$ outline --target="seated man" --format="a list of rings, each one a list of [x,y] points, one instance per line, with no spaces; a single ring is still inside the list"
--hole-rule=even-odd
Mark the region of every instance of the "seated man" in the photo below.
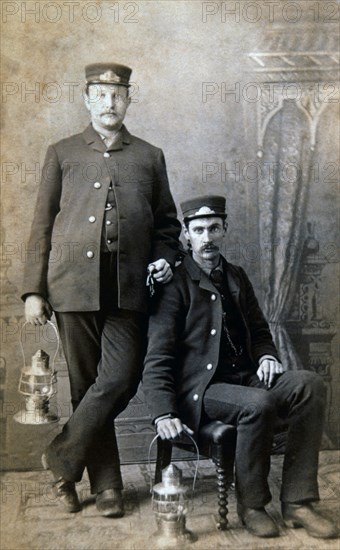
[[[310,536],[328,538],[336,535],[335,526],[313,509],[311,503],[319,499],[317,480],[318,455],[321,438],[325,405],[325,389],[322,379],[317,374],[303,370],[285,372],[279,360],[267,323],[259,306],[251,284],[242,268],[228,263],[220,253],[220,248],[227,229],[224,197],[206,196],[185,201],[182,205],[184,221],[183,230],[191,251],[176,271],[173,282],[161,289],[161,294],[154,303],[149,326],[149,343],[143,379],[143,389],[159,434],[162,439],[175,439],[186,429],[190,434],[197,433],[202,422],[217,420],[237,426],[237,439],[235,464],[238,513],[242,522],[250,532],[259,537],[278,536],[278,528],[264,508],[271,498],[267,480],[270,467],[270,457],[276,418],[284,419],[290,425],[283,467],[281,497],[283,518],[288,527],[304,527]]]

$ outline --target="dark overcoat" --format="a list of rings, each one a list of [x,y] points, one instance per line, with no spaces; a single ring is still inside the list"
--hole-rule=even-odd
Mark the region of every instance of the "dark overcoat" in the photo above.
[[[197,431],[201,418],[203,398],[206,389],[213,377],[219,361],[220,344],[222,325],[222,302],[219,294],[207,275],[199,267],[188,254],[179,268],[177,268],[172,282],[161,289],[161,294],[155,302],[149,323],[149,341],[143,377],[143,390],[153,418],[169,413],[176,415],[193,430]],[[242,268],[227,262],[222,258],[232,298],[238,308],[246,328],[246,344],[252,367],[255,373],[258,367],[258,359],[262,356],[268,354],[278,357],[268,325],[259,306],[249,279]]]
[[[127,310],[145,312],[147,308],[146,268],[150,261],[163,258],[173,265],[177,254],[180,229],[175,206],[170,192],[163,153],[160,149],[132,135],[123,127],[121,145],[106,153],[106,146],[90,124],[84,132],[70,137],[50,146],[47,151],[28,248],[23,290],[23,294],[36,293],[48,299],[54,310],[61,312],[70,311],[94,311],[100,309],[99,282],[101,232],[109,185],[112,181],[117,206],[118,228],[117,278],[119,307]]]

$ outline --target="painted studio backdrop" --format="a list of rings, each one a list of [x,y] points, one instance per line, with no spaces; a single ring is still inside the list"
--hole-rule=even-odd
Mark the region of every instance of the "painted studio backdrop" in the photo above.
[[[292,369],[304,367],[322,374],[328,388],[328,405],[323,448],[335,448],[340,429],[336,406],[339,401],[339,352],[337,348],[339,324],[337,225],[337,199],[339,167],[338,18],[336,2],[194,1],[78,1],[2,1],[2,189],[1,234],[2,253],[1,336],[2,342],[0,378],[4,414],[1,420],[2,467],[21,469],[38,467],[42,450],[61,425],[30,427],[15,423],[12,418],[24,402],[16,390],[23,362],[19,345],[20,328],[24,320],[20,293],[24,263],[29,253],[26,244],[38,188],[40,171],[48,144],[83,130],[89,121],[83,101],[85,64],[113,60],[133,67],[132,102],[125,121],[129,131],[164,149],[172,191],[177,204],[186,197],[211,192],[226,195],[229,227],[225,250],[228,260],[243,266],[254,284],[284,362]],[[139,391],[117,423],[122,462],[144,461],[153,432],[142,393]],[[51,405],[64,422],[70,413],[68,378],[63,356],[57,355],[58,391]],[[47,329],[24,328],[24,346],[28,359],[40,347],[52,356],[55,349],[55,336]],[[73,244],[67,242],[59,254],[71,254]]]

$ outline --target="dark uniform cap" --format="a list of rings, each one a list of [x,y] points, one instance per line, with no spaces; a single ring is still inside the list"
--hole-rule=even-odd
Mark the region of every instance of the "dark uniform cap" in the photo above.
[[[85,66],[85,72],[86,80],[87,84],[114,84],[129,87],[129,79],[132,72],[132,69],[126,66],[115,63],[97,63]]]
[[[226,200],[223,196],[211,195],[204,196],[193,198],[182,202],[181,207],[183,215],[184,220],[187,221],[194,219],[205,217],[220,217],[224,219],[228,216],[225,211]]]

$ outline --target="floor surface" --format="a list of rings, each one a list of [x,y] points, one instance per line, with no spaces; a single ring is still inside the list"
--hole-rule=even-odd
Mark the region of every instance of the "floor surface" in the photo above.
[[[94,501],[89,492],[88,482],[85,478],[77,487],[83,506],[82,511],[76,514],[65,514],[56,503],[50,485],[50,473],[41,471],[21,472],[8,472],[3,475],[1,486],[1,550],[155,550],[158,546],[152,535],[156,530],[156,522],[151,506],[148,467],[143,464],[122,466],[125,490],[126,515],[120,519],[103,518],[97,514]],[[229,496],[229,530],[217,531],[215,526],[216,500],[216,479],[214,467],[210,461],[201,461],[192,510],[188,512],[186,525],[199,538],[192,544],[175,543],[176,550],[189,547],[193,550],[216,550],[220,549],[245,550],[276,549],[280,550],[315,549],[340,550],[340,540],[320,540],[308,536],[303,529],[287,529],[283,524],[280,513],[279,494],[282,456],[273,456],[270,483],[274,501],[266,508],[278,522],[281,537],[273,539],[259,539],[249,534],[241,525],[236,513],[235,495],[232,491]],[[319,479],[321,500],[316,507],[340,526],[339,508],[340,496],[339,478],[340,466],[338,451],[323,451],[320,455]],[[176,463],[183,471],[184,480],[190,485],[194,471],[195,463],[191,461]]]

